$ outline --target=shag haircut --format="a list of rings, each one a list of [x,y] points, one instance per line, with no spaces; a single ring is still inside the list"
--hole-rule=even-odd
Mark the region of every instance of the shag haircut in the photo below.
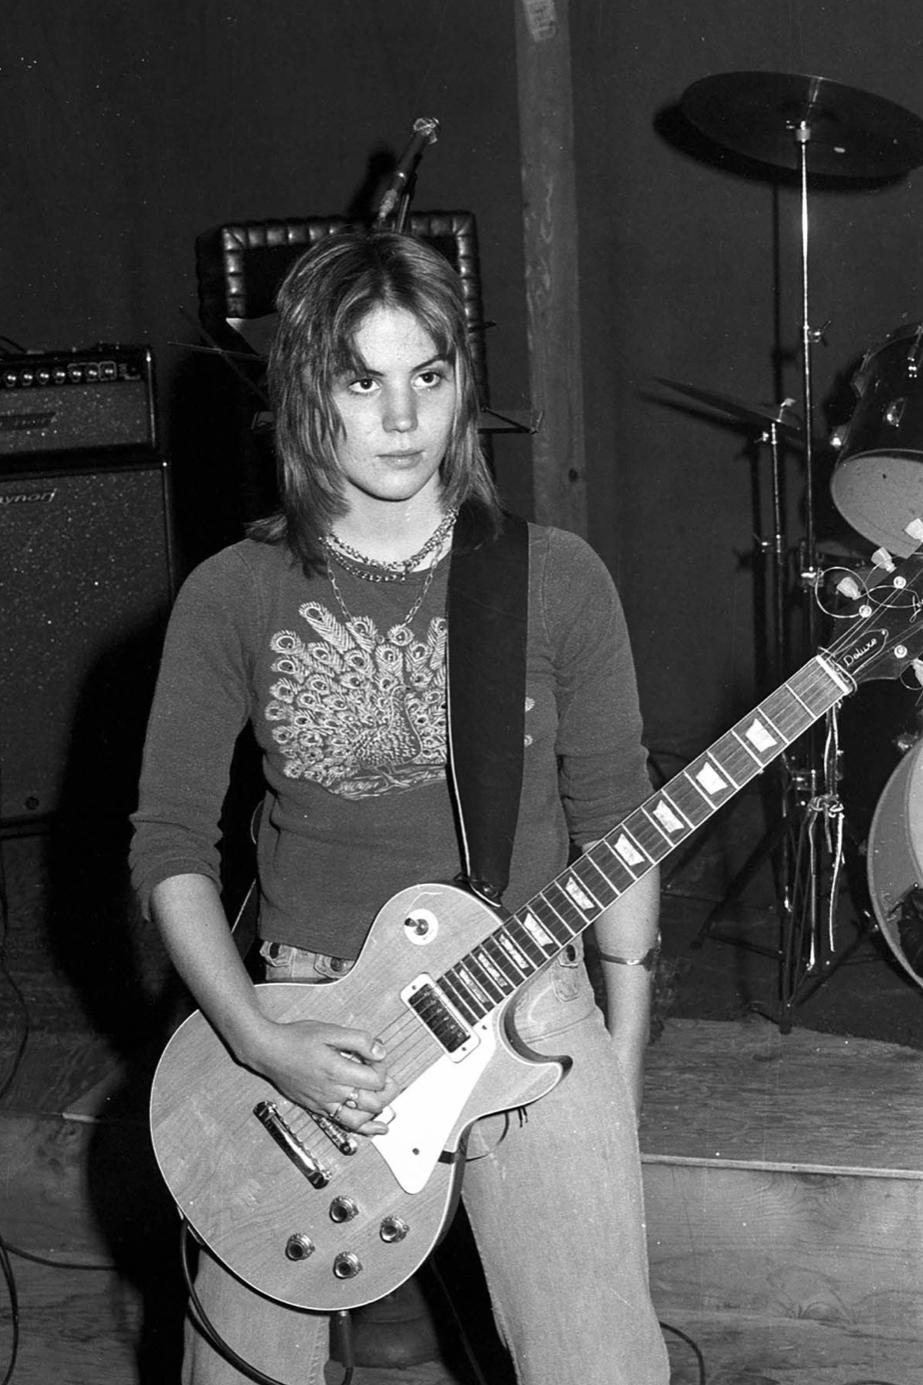
[[[347,509],[335,448],[344,428],[333,399],[334,386],[343,375],[361,375],[367,368],[356,350],[355,338],[368,313],[379,306],[409,311],[430,336],[438,353],[454,367],[456,387],[455,415],[440,472],[447,509],[468,502],[465,528],[470,544],[492,537],[501,524],[499,499],[479,445],[477,429],[478,405],[459,281],[448,261],[427,243],[402,232],[350,230],[331,234],[300,258],[290,270],[277,295],[278,326],[268,365],[270,399],[275,415],[276,452],[281,503],[278,512],[249,526],[249,536],[263,542],[285,542],[308,575],[323,568],[324,558],[319,539]]]

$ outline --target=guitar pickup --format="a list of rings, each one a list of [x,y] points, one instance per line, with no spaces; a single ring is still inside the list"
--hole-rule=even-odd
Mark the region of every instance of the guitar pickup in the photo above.
[[[305,1176],[314,1188],[322,1189],[329,1183],[331,1175],[301,1142],[279,1112],[275,1104],[269,1101],[260,1101],[253,1109],[253,1114],[294,1164]]]
[[[450,1057],[457,1061],[464,1057],[476,1047],[479,1041],[477,1037],[464,1022],[460,1014],[449,1002],[430,976],[421,973],[401,993],[401,997],[430,1031]]]

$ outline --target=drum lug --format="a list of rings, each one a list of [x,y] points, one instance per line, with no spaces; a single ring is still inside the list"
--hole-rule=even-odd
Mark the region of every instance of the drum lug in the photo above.
[[[915,379],[918,374],[921,361],[921,341],[923,341],[923,324],[920,324],[917,328],[912,344],[908,352],[907,361],[908,373],[910,377]]]
[[[906,398],[902,397],[890,401],[886,407],[883,414],[884,421],[890,426],[895,428],[899,428],[906,408]]]

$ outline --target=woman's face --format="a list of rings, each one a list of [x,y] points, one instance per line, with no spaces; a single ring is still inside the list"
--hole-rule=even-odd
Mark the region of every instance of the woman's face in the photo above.
[[[332,399],[344,427],[336,446],[337,461],[344,480],[344,495],[351,508],[362,497],[385,501],[407,501],[437,494],[441,487],[439,473],[452,428],[456,402],[456,379],[453,365],[441,356],[427,330],[407,310],[381,305],[370,310],[355,335],[355,352],[364,365],[361,373],[341,376],[334,385]]]

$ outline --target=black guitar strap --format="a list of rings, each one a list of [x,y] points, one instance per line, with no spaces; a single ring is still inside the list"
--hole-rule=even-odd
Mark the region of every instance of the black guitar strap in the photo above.
[[[529,570],[527,523],[517,517],[505,514],[499,538],[475,548],[466,544],[466,516],[464,507],[455,528],[448,585],[448,712],[449,768],[467,885],[492,903],[498,903],[507,885],[522,784]]]

